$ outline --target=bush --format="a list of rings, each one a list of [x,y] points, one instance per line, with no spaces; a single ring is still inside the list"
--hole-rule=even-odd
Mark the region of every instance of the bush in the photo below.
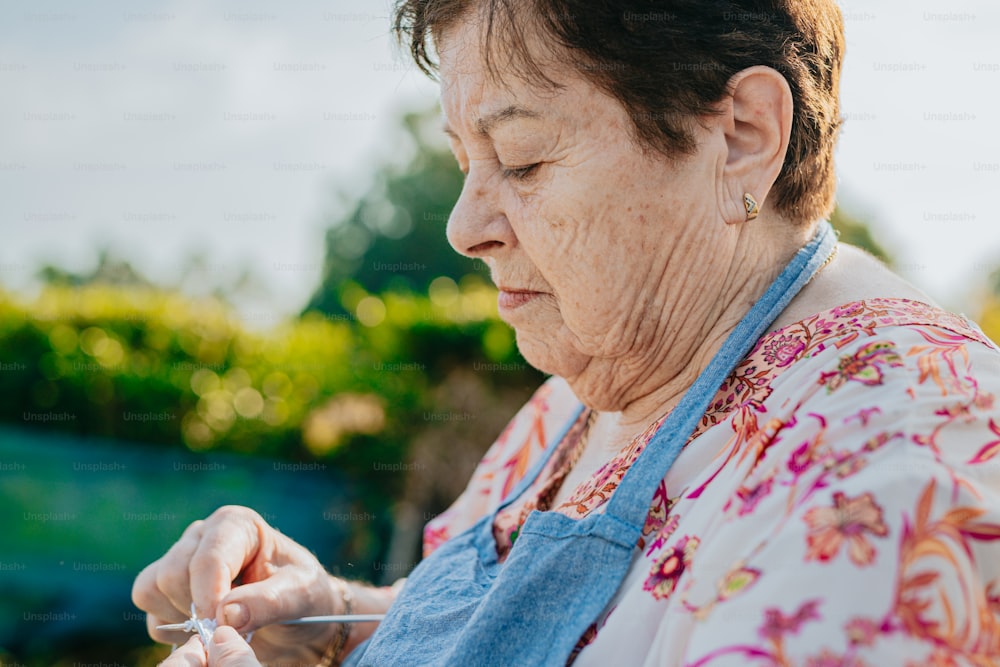
[[[383,507],[402,491],[401,475],[373,474],[378,464],[405,463],[409,445],[428,425],[421,415],[433,409],[433,390],[457,369],[483,362],[524,369],[518,372],[482,373],[476,376],[488,392],[515,385],[526,395],[542,378],[519,360],[511,332],[495,315],[495,292],[472,275],[459,286],[447,277],[434,281],[427,296],[395,291],[373,296],[351,282],[339,290],[345,315],[308,313],[263,331],[250,330],[224,303],[154,289],[96,285],[76,288],[49,286],[30,302],[0,292],[0,371],[0,422],[149,443],[155,446],[250,453],[297,461],[324,460],[346,471],[357,481],[366,502]],[[497,433],[483,433],[480,447],[485,448]]]

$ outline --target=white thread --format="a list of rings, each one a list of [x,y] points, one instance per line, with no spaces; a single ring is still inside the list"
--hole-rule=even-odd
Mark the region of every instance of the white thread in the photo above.
[[[197,632],[207,648],[209,642],[214,634],[217,627],[217,622],[213,619],[198,619],[196,614],[195,605],[192,601],[191,608],[191,619],[185,622],[184,626],[184,630],[188,632]]]
[[[196,614],[195,604],[192,601],[191,608],[191,618],[185,621],[183,625],[182,631],[197,633],[201,639],[206,648],[211,640],[218,626],[218,622],[214,619],[199,619]],[[248,644],[252,640],[253,634],[253,630],[245,636],[245,640]],[[176,644],[173,649],[176,650]]]

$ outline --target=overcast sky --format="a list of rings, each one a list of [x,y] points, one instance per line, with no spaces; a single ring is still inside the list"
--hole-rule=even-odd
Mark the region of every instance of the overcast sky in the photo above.
[[[158,281],[178,280],[183,259],[197,252],[207,257],[209,278],[223,282],[250,266],[268,293],[244,308],[281,313],[298,311],[318,283],[324,227],[338,207],[336,193],[362,191],[375,164],[394,153],[392,139],[400,110],[433,104],[437,89],[392,48],[388,35],[388,8],[383,0],[200,3],[192,0],[81,3],[49,0],[0,4],[0,285],[23,290],[42,261],[80,270],[93,264],[97,247],[108,246]],[[843,2],[849,51],[842,81],[842,111],[847,120],[837,157],[842,206],[874,222],[878,236],[899,259],[901,273],[949,308],[970,309],[970,292],[1000,260],[1000,228],[994,214],[1000,202],[1000,13],[994,0],[958,2]]]

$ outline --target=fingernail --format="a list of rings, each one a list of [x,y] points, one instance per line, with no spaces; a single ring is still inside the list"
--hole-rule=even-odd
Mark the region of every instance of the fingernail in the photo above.
[[[249,612],[245,605],[238,603],[231,603],[224,606],[223,615],[227,625],[237,628],[241,627],[250,621],[250,617]]]

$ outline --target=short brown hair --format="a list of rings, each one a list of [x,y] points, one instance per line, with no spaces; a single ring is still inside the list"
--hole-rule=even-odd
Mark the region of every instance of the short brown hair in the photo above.
[[[835,180],[833,155],[841,121],[839,110],[839,80],[844,47],[842,16],[835,0],[621,0],[397,0],[393,30],[422,70],[432,76],[438,67],[430,54],[430,41],[473,8],[484,16],[484,56],[492,72],[490,44],[499,38],[519,74],[559,87],[546,77],[526,46],[526,30],[538,30],[558,47],[553,53],[623,105],[633,124],[633,134],[641,145],[671,156],[689,154],[696,148],[688,123],[694,118],[712,113],[733,75],[753,65],[768,65],[783,74],[790,86],[794,105],[789,151],[768,202],[787,219],[802,225],[830,214],[834,206]]]

